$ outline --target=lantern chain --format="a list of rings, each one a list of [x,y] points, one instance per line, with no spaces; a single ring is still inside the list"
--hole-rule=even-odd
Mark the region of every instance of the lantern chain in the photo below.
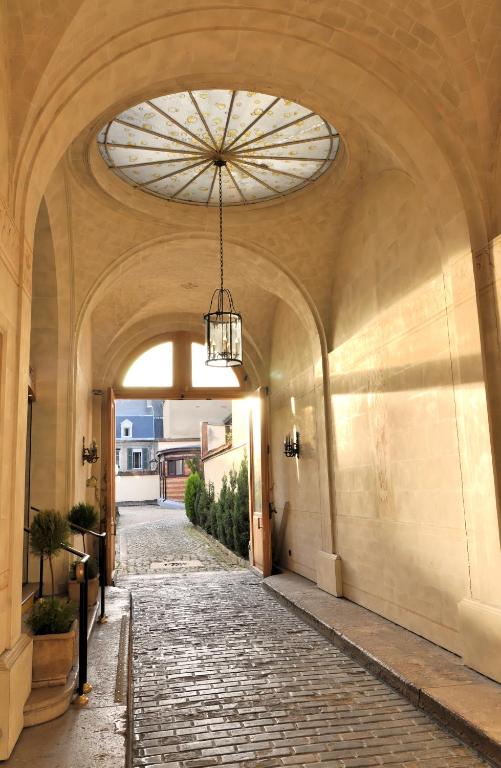
[[[221,291],[223,291],[223,215],[222,192],[222,166],[219,166],[219,211],[220,245],[220,273]]]

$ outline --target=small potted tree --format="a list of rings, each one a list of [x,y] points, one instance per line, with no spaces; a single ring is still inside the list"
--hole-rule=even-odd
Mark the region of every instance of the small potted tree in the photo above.
[[[51,597],[46,599],[38,599],[26,621],[33,635],[33,668],[32,683],[33,687],[47,686],[64,684],[74,661],[74,650],[76,633],[75,606],[67,601],[56,599],[53,564],[53,558],[69,540],[69,526],[66,518],[54,510],[42,510],[36,514],[30,528],[30,546],[33,553],[48,560],[51,578]]]
[[[73,506],[70,510],[68,517],[69,523],[83,529],[92,530],[95,528],[98,522],[98,514],[94,506],[81,502]],[[88,606],[94,605],[97,601],[99,590],[98,568],[96,559],[92,556],[88,562]],[[71,601],[79,604],[80,598],[80,593],[79,584],[76,580],[75,575],[75,564],[72,564],[69,575],[68,590],[69,597]],[[83,551],[87,554],[86,537],[85,532],[81,531]]]
[[[70,509],[68,516],[69,523],[83,529],[94,530],[98,522],[98,514],[94,506],[83,502],[76,504]],[[87,554],[85,532],[81,531],[83,551]]]

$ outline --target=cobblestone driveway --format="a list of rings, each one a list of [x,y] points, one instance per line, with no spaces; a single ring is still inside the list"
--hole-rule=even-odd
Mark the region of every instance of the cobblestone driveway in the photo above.
[[[122,577],[133,592],[133,692],[134,728],[133,766],[160,766],[166,768],[203,768],[216,765],[264,768],[275,766],[311,766],[317,762],[323,768],[390,765],[411,768],[434,768],[484,765],[480,759],[389,687],[369,674],[262,589],[259,580],[248,571],[233,569],[216,558],[212,561],[196,531],[190,533],[172,518],[172,543],[158,543],[159,535],[168,535],[169,522],[155,528],[153,539],[175,561],[200,559],[201,566],[184,573]],[[128,549],[135,552],[134,532],[128,531]],[[148,536],[136,529],[143,546]]]
[[[165,509],[153,506],[121,507],[118,528],[118,576],[132,574],[185,572],[234,567],[233,563],[227,558],[218,546],[213,544],[197,532],[187,519],[184,509]]]

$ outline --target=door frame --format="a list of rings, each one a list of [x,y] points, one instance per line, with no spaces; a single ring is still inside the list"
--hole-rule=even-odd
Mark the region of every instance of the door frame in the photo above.
[[[260,387],[255,391],[254,396],[259,402],[260,461],[261,495],[261,514],[256,514],[255,505],[255,457],[254,436],[255,428],[252,407],[249,412],[249,504],[251,555],[250,562],[251,566],[262,574],[263,579],[272,574],[272,547],[270,505],[269,448],[269,400],[267,387]],[[262,559],[262,564],[255,563],[255,548],[256,533],[254,521],[257,517],[257,528],[261,531]]]
[[[108,388],[106,402],[106,417],[104,420],[106,447],[105,453],[106,459],[105,473],[106,481],[105,527],[107,544],[107,556],[106,561],[107,584],[111,585],[113,581],[113,573],[115,569],[116,529],[115,471],[115,450],[116,442],[115,431],[116,433],[115,403],[116,397],[113,388]]]
[[[261,461],[262,495],[263,512],[262,516],[263,534],[263,576],[270,575],[272,566],[271,543],[271,524],[269,514],[269,486],[268,405],[267,388],[263,387],[254,392],[249,388],[244,370],[240,368],[234,369],[241,386],[228,388],[209,387],[205,388],[191,386],[191,356],[188,349],[191,342],[204,343],[200,335],[187,332],[177,332],[160,336],[149,340],[129,354],[121,369],[120,381],[131,363],[143,352],[159,343],[166,341],[173,341],[173,386],[165,388],[159,387],[125,387],[120,384],[109,388],[106,403],[105,434],[106,448],[104,453],[107,463],[105,470],[107,480],[106,487],[106,515],[105,522],[108,541],[108,559],[107,566],[108,580],[110,584],[115,565],[116,510],[115,489],[115,457],[116,435],[115,401],[119,399],[128,400],[234,400],[256,396],[260,398]],[[249,521],[252,538],[253,510],[251,504],[251,475],[254,479],[251,437],[249,433]]]

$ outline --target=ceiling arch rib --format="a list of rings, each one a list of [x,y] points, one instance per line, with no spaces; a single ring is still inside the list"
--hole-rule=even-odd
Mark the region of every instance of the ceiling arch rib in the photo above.
[[[198,316],[200,329],[213,282],[217,280],[217,246],[215,240],[195,234],[184,233],[183,237],[159,238],[134,248],[114,261],[92,287],[83,303],[78,322],[79,333],[87,318],[92,316],[97,347],[101,352],[98,358],[104,360],[119,337],[138,324],[167,311],[171,314]],[[227,240],[226,280],[245,319],[244,332],[261,341],[261,346],[269,341],[269,328],[273,317],[275,300],[280,299],[300,317],[308,333],[314,358],[318,359],[325,350],[325,336],[313,303],[284,268],[276,265],[263,248],[259,253],[250,247]],[[197,273],[187,281],[186,264],[196,264]],[[266,357],[266,350],[260,352]]]

